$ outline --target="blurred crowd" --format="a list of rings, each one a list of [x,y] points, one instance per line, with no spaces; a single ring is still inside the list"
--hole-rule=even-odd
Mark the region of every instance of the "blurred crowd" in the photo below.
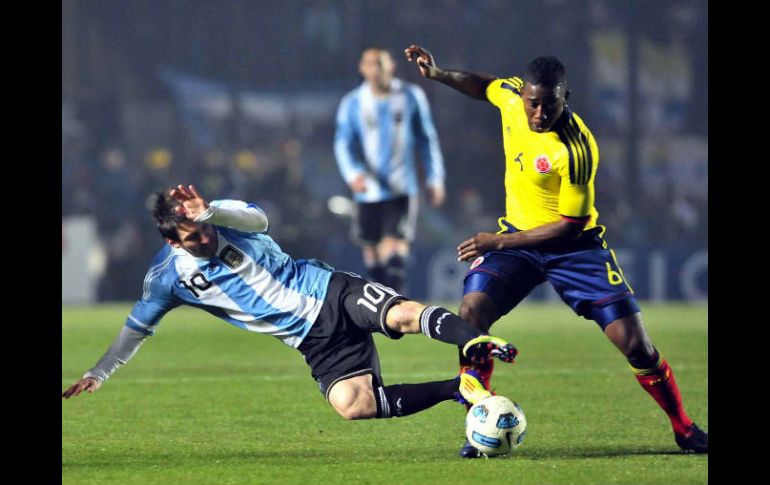
[[[63,34],[63,69],[62,124],[62,216],[87,215],[94,217],[107,254],[107,269],[99,290],[99,300],[133,299],[149,260],[162,243],[145,206],[151,193],[175,183],[194,183],[207,198],[233,198],[253,201],[269,212],[272,236],[294,257],[320,257],[342,267],[353,252],[348,238],[349,224],[343,210],[329,211],[329,197],[350,194],[337,171],[332,148],[336,105],[329,103],[360,82],[355,67],[360,49],[374,39],[397,54],[415,39],[402,39],[393,26],[411,22],[425,13],[421,2],[395,2],[403,8],[392,8],[388,2],[342,2],[319,2],[308,8],[297,7],[297,49],[311,46],[318,55],[301,57],[301,68],[290,60],[271,70],[285,77],[272,81],[245,75],[259,69],[240,67],[238,58],[222,61],[218,46],[210,47],[178,17],[173,35],[194,40],[190,46],[178,43],[164,50],[155,48],[164,27],[161,15],[141,27],[148,40],[146,57],[109,46],[134,32],[122,26],[131,12],[113,13],[111,4],[74,2],[63,10],[63,22],[76,18],[84,33]],[[527,2],[528,7],[550,17],[547,46],[529,45],[510,62],[507,45],[519,46],[528,26],[518,19],[512,32],[486,28],[489,23],[510,13],[509,2],[480,2],[475,9],[454,1],[437,2],[444,10],[444,27],[434,22],[424,41],[444,67],[475,68],[507,76],[519,73],[528,59],[546,49],[562,53],[572,82],[573,106],[596,135],[602,159],[596,182],[599,222],[607,226],[611,245],[707,248],[708,214],[707,182],[708,162],[707,91],[707,51],[698,42],[706,42],[707,7],[696,2],[660,2],[669,12],[658,21],[673,24],[638,32],[610,27],[625,24],[613,1]],[[451,247],[478,231],[494,231],[504,208],[503,163],[499,118],[495,110],[464,99],[442,86],[423,84],[431,104],[447,168],[447,204],[438,211],[422,203],[417,246]],[[304,93],[323,93],[313,116],[294,109],[272,123],[258,117],[234,94],[229,112],[213,121],[194,117],[161,73],[171,59],[188,59],[170,67],[222,86],[225,93],[278,92],[285,99]],[[621,53],[639,36],[638,111],[635,123],[628,113],[628,66]],[[592,12],[591,22],[582,24],[569,14],[584,7]],[[80,49],[90,36],[103,41],[102,51]],[[420,83],[404,61],[395,75]],[[173,7],[177,1],[138,4],[134,9]],[[459,22],[468,26],[467,36],[451,30]],[[349,30],[350,16],[358,16],[359,31]],[[253,2],[233,2],[243,9],[253,8]],[[233,32],[249,32],[248,26],[235,26]],[[357,43],[342,48],[348,35]],[[109,68],[113,56],[123,60]],[[270,15],[259,24],[267,29]],[[569,57],[570,49],[583,49]],[[236,8],[231,21],[240,17]],[[109,78],[117,84],[100,83]]]

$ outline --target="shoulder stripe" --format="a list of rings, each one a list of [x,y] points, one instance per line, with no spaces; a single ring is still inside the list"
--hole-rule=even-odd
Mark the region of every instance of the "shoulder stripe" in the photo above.
[[[569,173],[570,177],[570,183],[575,184],[577,176],[576,172],[575,155],[573,151],[572,145],[564,129],[559,129],[557,133],[560,139],[566,147],[568,154]]]
[[[586,155],[584,147],[580,140],[580,133],[578,127],[571,122],[566,126],[566,130],[573,145],[576,155],[577,167],[576,174],[576,184],[584,184],[584,180],[586,172]]]
[[[589,181],[592,173],[593,167],[593,155],[591,151],[590,144],[585,134],[581,130],[580,135],[582,144],[583,143],[587,157],[586,164],[587,162],[587,177],[585,181],[586,185]]]
[[[150,296],[150,287],[152,280],[158,276],[169,264],[173,260],[174,256],[174,252],[170,251],[168,256],[162,262],[155,266],[151,267],[146,276],[144,280],[143,287],[143,292],[142,299],[148,300]]]
[[[169,261],[174,255],[174,254],[173,250],[171,250],[164,260],[157,264],[151,267],[148,272],[153,272],[167,265]]]
[[[508,78],[501,83],[501,88],[506,89],[513,91],[517,95],[521,96],[521,89],[523,86],[523,82],[521,78],[515,77],[511,77],[513,78]]]
[[[588,184],[591,177],[593,165],[593,155],[591,151],[589,142],[585,134],[581,130],[575,119],[570,114],[569,119],[557,132],[562,142],[566,145],[569,157],[569,163],[570,183],[580,185]]]

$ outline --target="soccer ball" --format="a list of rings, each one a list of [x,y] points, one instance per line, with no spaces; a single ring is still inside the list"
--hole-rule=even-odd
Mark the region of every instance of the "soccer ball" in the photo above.
[[[526,434],[526,419],[522,409],[518,404],[503,396],[498,395],[485,398],[471,407],[466,418],[466,435],[471,445],[488,456],[502,455],[510,452],[521,444]]]

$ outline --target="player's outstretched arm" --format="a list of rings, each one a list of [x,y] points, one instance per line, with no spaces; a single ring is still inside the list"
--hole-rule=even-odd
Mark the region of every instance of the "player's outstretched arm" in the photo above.
[[[62,398],[67,399],[76,396],[82,392],[85,391],[92,393],[100,388],[102,383],[94,377],[84,377],[75,382],[62,393]]]
[[[440,207],[444,203],[446,195],[445,189],[444,185],[428,185],[426,189],[429,199],[434,207]]]
[[[62,398],[68,399],[79,394],[84,391],[92,393],[100,388],[103,382],[107,380],[118,368],[130,360],[145,340],[148,334],[124,326],[109,348],[93,368],[89,369],[84,376],[73,384],[62,393]]]
[[[416,62],[422,76],[431,79],[437,80],[475,99],[483,100],[487,100],[486,93],[486,89],[489,84],[497,78],[488,74],[454,70],[443,70],[438,67],[432,54],[421,46],[414,44],[405,49],[404,53],[409,62]]]
[[[215,201],[210,204],[199,194],[193,185],[179,185],[170,191],[170,196],[181,203],[176,209],[178,213],[193,221],[227,227],[248,232],[265,232],[268,227],[267,217],[263,211],[255,205],[240,201]]]

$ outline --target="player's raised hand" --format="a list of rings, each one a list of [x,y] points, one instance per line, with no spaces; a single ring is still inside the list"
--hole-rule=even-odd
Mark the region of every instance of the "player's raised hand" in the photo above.
[[[404,50],[405,56],[409,62],[416,62],[422,76],[428,78],[434,78],[438,71],[433,55],[421,46],[413,44]]]
[[[176,207],[176,212],[186,217],[191,220],[194,220],[205,211],[209,206],[206,200],[202,198],[193,185],[184,186],[180,184],[169,192],[171,197],[180,202],[180,205]]]
[[[85,391],[92,393],[100,388],[102,383],[98,379],[90,377],[85,377],[80,379],[73,384],[62,393],[62,398],[67,399],[71,397],[76,396],[82,392]]]
[[[444,204],[445,198],[445,189],[443,185],[436,185],[434,186],[428,186],[427,189],[429,199],[431,203],[434,207],[439,207]]]
[[[349,185],[352,192],[357,193],[361,193],[366,191],[366,177],[362,174],[358,174]]]
[[[473,237],[463,242],[457,247],[458,253],[458,261],[468,261],[480,256],[481,256],[487,252],[500,249],[500,235],[493,233],[488,233],[480,232]]]

